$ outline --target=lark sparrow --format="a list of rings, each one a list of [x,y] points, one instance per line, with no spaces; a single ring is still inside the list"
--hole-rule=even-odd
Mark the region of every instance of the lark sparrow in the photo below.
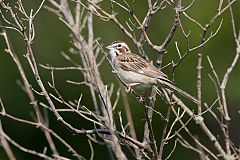
[[[192,96],[191,95],[175,86],[172,81],[170,81],[166,75],[153,65],[145,60],[145,59],[135,54],[132,54],[128,46],[125,42],[119,41],[114,41],[114,42],[105,48],[109,49],[110,59],[112,64],[113,70],[116,74],[122,83],[127,87],[129,87],[135,91],[142,93],[153,86],[154,85],[159,86],[176,91],[187,98],[188,98],[194,102],[197,103],[197,99]]]

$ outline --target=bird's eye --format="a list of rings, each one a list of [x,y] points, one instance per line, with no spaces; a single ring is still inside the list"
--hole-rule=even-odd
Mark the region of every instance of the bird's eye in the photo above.
[[[118,44],[117,47],[120,48],[123,46],[120,44]]]

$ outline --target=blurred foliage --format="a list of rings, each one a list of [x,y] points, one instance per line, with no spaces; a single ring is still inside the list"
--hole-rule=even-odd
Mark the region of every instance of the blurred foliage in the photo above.
[[[65,60],[60,53],[63,52],[72,57],[75,61],[80,63],[79,56],[70,54],[69,50],[72,46],[70,32],[64,24],[52,13],[46,9],[42,9],[34,20],[36,35],[33,45],[33,49],[36,59],[39,64],[49,64],[53,66],[72,66],[69,62]],[[233,38],[232,29],[229,12],[227,10],[214,24],[210,31],[215,32],[222,19],[223,21],[222,25],[216,36],[205,45],[203,51],[203,101],[212,102],[216,99],[216,92],[213,84],[207,74],[211,72],[206,56],[208,55],[211,59],[215,68],[221,79],[235,56],[235,43]],[[5,106],[7,111],[13,115],[27,119],[32,119],[32,109],[27,96],[21,88],[21,79],[16,66],[9,55],[3,50],[6,48],[4,40],[0,36],[0,96]],[[39,130],[16,122],[5,118],[1,118],[5,131],[19,143],[30,148],[34,148],[40,152],[47,145],[43,133]],[[54,73],[57,87],[66,100],[76,100],[83,92],[83,99],[82,104],[88,107],[92,106],[88,88],[84,86],[77,86],[65,82],[68,80],[80,82],[83,78],[78,71],[60,71]],[[232,127],[230,130],[234,143],[240,144],[239,136],[240,132],[238,125],[240,101],[240,66],[238,63],[229,80],[226,92],[228,105],[231,106],[230,111]],[[177,69],[175,73],[175,83],[181,88],[195,95],[196,89],[196,76],[197,50],[190,53]],[[147,32],[152,41],[157,44],[161,44],[167,35],[174,20],[175,14],[172,9],[167,7],[154,16]],[[136,48],[117,26],[111,22],[105,22],[94,16],[94,31],[95,37],[99,37],[101,43],[105,46],[115,40],[123,40],[127,42],[134,53],[138,52]],[[186,12],[202,24],[207,24],[216,11],[218,0],[202,0],[200,1],[195,1],[193,6]],[[76,149],[86,157],[90,157],[90,151],[87,140],[82,136],[75,135],[70,140],[68,136],[73,134],[64,128],[66,127],[57,124],[55,116],[50,113],[50,125],[56,132],[62,136],[69,142],[73,144]],[[178,30],[176,34],[170,43],[163,61],[163,66],[173,61],[177,63],[178,55],[175,46],[175,41],[178,42],[180,50],[184,51],[186,48],[182,33]],[[24,66],[24,69],[30,73],[28,63],[23,55],[26,51],[26,48],[21,37],[14,31],[8,30],[9,35],[15,50]],[[143,123],[143,107],[129,96],[129,100],[132,111],[138,138],[142,140]],[[195,46],[199,44],[201,31],[198,27],[183,16],[181,19],[186,32],[190,31],[190,44]],[[109,65],[106,61],[99,67],[105,84],[115,83],[115,91],[119,85],[115,77],[112,73]],[[147,1],[136,1],[134,4],[134,12],[142,21],[147,11]],[[63,117],[69,122],[80,128],[91,128],[88,123],[68,113]],[[100,154],[107,152],[106,146],[94,145],[96,159],[108,159],[108,154]],[[238,0],[233,6],[236,28],[239,29],[240,25],[240,3]],[[153,125],[156,135],[156,139],[160,140],[162,125],[158,123],[159,117],[153,116]],[[24,4],[28,13],[31,8],[36,9],[41,1],[24,0]],[[117,17],[123,24],[132,16],[116,7],[118,13]],[[47,86],[47,82],[51,80],[51,75],[49,71],[39,67],[42,78]],[[191,157],[191,151],[187,156],[179,150],[173,154],[174,160],[181,155],[181,159],[196,159],[196,155]],[[155,63],[156,53],[145,44],[144,49],[152,61]],[[39,159],[16,150],[14,150],[19,159]],[[161,102],[159,97],[155,108],[165,115],[166,108]],[[120,100],[116,110],[124,113],[124,109]],[[0,160],[7,159],[3,149],[0,149]],[[166,74],[171,75],[171,66],[162,69]],[[37,86],[34,82],[32,74],[28,75],[34,88],[38,90]],[[101,5],[109,9],[108,0],[104,0]],[[216,127],[211,123],[211,119],[207,119],[209,126]],[[185,0],[183,4],[190,4],[191,0]],[[168,144],[166,148],[171,149],[174,144]],[[70,154],[63,148],[62,148],[63,154]],[[9,0],[9,4],[16,5],[15,2]],[[134,29],[138,38],[140,32]],[[124,124],[127,120],[122,113],[124,120]],[[132,0],[127,1],[132,4]],[[195,124],[190,124],[193,128]],[[166,155],[170,152],[166,150]],[[45,100],[39,97],[43,102]],[[219,134],[216,129],[216,135]],[[114,93],[113,99],[115,99]]]

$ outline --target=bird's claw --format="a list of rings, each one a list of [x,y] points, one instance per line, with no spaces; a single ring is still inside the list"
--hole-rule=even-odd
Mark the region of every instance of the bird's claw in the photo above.
[[[125,86],[125,90],[128,94],[131,90],[132,92],[132,90],[131,86],[127,85]]]

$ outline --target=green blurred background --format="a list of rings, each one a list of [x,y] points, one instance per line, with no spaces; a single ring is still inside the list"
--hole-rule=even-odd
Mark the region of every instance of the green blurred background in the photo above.
[[[63,52],[70,56],[77,62],[81,61],[77,55],[73,55],[68,51],[71,46],[71,39],[70,32],[66,26],[60,21],[57,16],[45,9],[42,9],[34,20],[36,35],[33,45],[33,49],[36,60],[40,64],[48,64],[61,67],[72,65],[62,57],[60,52]],[[207,74],[211,72],[206,56],[210,57],[217,72],[221,80],[224,74],[231,63],[235,55],[236,46],[233,37],[230,15],[227,10],[213,25],[208,32],[208,36],[212,30],[214,33],[223,18],[223,23],[217,35],[206,44],[203,49],[203,60],[202,89],[203,101],[210,105],[217,97],[214,85],[209,78]],[[6,46],[2,37],[0,37],[0,96],[8,113],[21,118],[32,120],[33,112],[27,96],[21,88],[21,81],[19,73],[16,66],[11,58],[4,50]],[[39,129],[18,123],[1,116],[3,127],[6,133],[20,144],[26,147],[42,152],[45,146],[48,146],[43,134]],[[238,112],[240,108],[240,66],[238,63],[229,79],[226,91],[227,101],[231,118],[230,131],[231,138],[237,147],[240,143],[240,129],[238,124],[240,116]],[[76,100],[82,92],[83,96],[82,104],[93,110],[89,92],[87,86],[79,86],[67,83],[66,80],[79,82],[84,79],[78,71],[60,71],[54,73],[57,87],[66,100]],[[175,72],[175,83],[181,88],[196,96],[196,77],[197,51],[192,51],[180,65]],[[175,12],[170,6],[154,15],[148,31],[149,36],[154,43],[161,44],[168,33],[174,20]],[[136,48],[133,44],[114,23],[102,21],[94,16],[94,31],[95,37],[99,37],[101,43],[105,46],[115,40],[123,40],[127,42],[134,53],[138,52]],[[90,158],[90,150],[85,136],[74,135],[63,126],[58,124],[54,115],[49,114],[50,123],[50,127],[72,144],[78,152],[87,158]],[[218,6],[218,0],[203,0],[199,1],[195,1],[193,6],[186,12],[197,20],[203,25],[209,22],[215,13]],[[26,47],[22,38],[18,33],[9,30],[8,33],[15,49],[34,88],[39,90],[34,80],[26,60],[23,56],[26,52]],[[167,48],[167,53],[164,57],[163,62],[163,66],[173,61],[177,63],[178,57],[174,42],[178,41],[180,50],[184,53],[186,47],[183,35],[178,28],[174,37]],[[142,140],[144,121],[143,107],[129,97],[130,106],[137,106],[131,108],[138,138]],[[198,26],[182,16],[181,21],[186,32],[191,31],[190,38],[190,45],[195,46],[199,44],[200,38],[202,31]],[[106,61],[99,68],[105,84],[115,83],[115,91],[119,85],[113,74],[110,74],[111,69]],[[91,129],[92,126],[87,122],[69,113],[63,115],[66,120],[77,128]],[[176,159],[180,156],[185,159],[197,159],[197,155],[189,151],[179,145],[178,148],[171,159]],[[134,13],[142,20],[147,11],[147,1],[136,1],[134,5]],[[95,159],[109,159],[107,152],[106,146],[94,144],[95,154]],[[239,31],[240,23],[240,3],[238,0],[233,6],[237,31]],[[157,141],[161,136],[162,122],[159,123],[159,117],[154,116],[153,125]],[[222,133],[208,113],[205,117],[208,125],[216,135]],[[37,0],[24,0],[23,2],[28,14],[31,8],[36,9],[41,1]],[[51,79],[51,73],[43,68],[39,68],[43,80],[49,91],[51,91],[47,84]],[[13,147],[16,155],[18,159],[40,159],[22,152]],[[132,16],[120,9],[116,8],[119,14],[117,16],[122,23]],[[156,56],[155,51],[145,44],[144,48],[150,59],[155,62]],[[155,108],[165,115],[167,109],[159,97]],[[56,141],[59,151],[64,155],[69,155],[68,151],[58,142]],[[126,123],[122,102],[120,102],[115,111],[122,111],[124,123]],[[0,160],[8,159],[2,148],[0,148]],[[166,147],[164,155],[168,154],[173,144],[169,143]],[[170,76],[172,67],[165,67],[163,71]],[[104,8],[109,8],[108,1],[104,0],[100,5]],[[200,132],[197,127],[190,123],[193,132]],[[42,97],[37,96],[39,102],[46,102]],[[14,1],[9,1],[11,6],[17,5]],[[187,0],[182,4],[190,4],[191,0]],[[62,104],[56,104],[60,108]],[[217,107],[213,108],[217,113]],[[135,34],[139,35],[138,30]],[[127,1],[131,4],[133,1]],[[73,7],[74,3],[70,2]],[[113,99],[117,96],[114,94]]]

